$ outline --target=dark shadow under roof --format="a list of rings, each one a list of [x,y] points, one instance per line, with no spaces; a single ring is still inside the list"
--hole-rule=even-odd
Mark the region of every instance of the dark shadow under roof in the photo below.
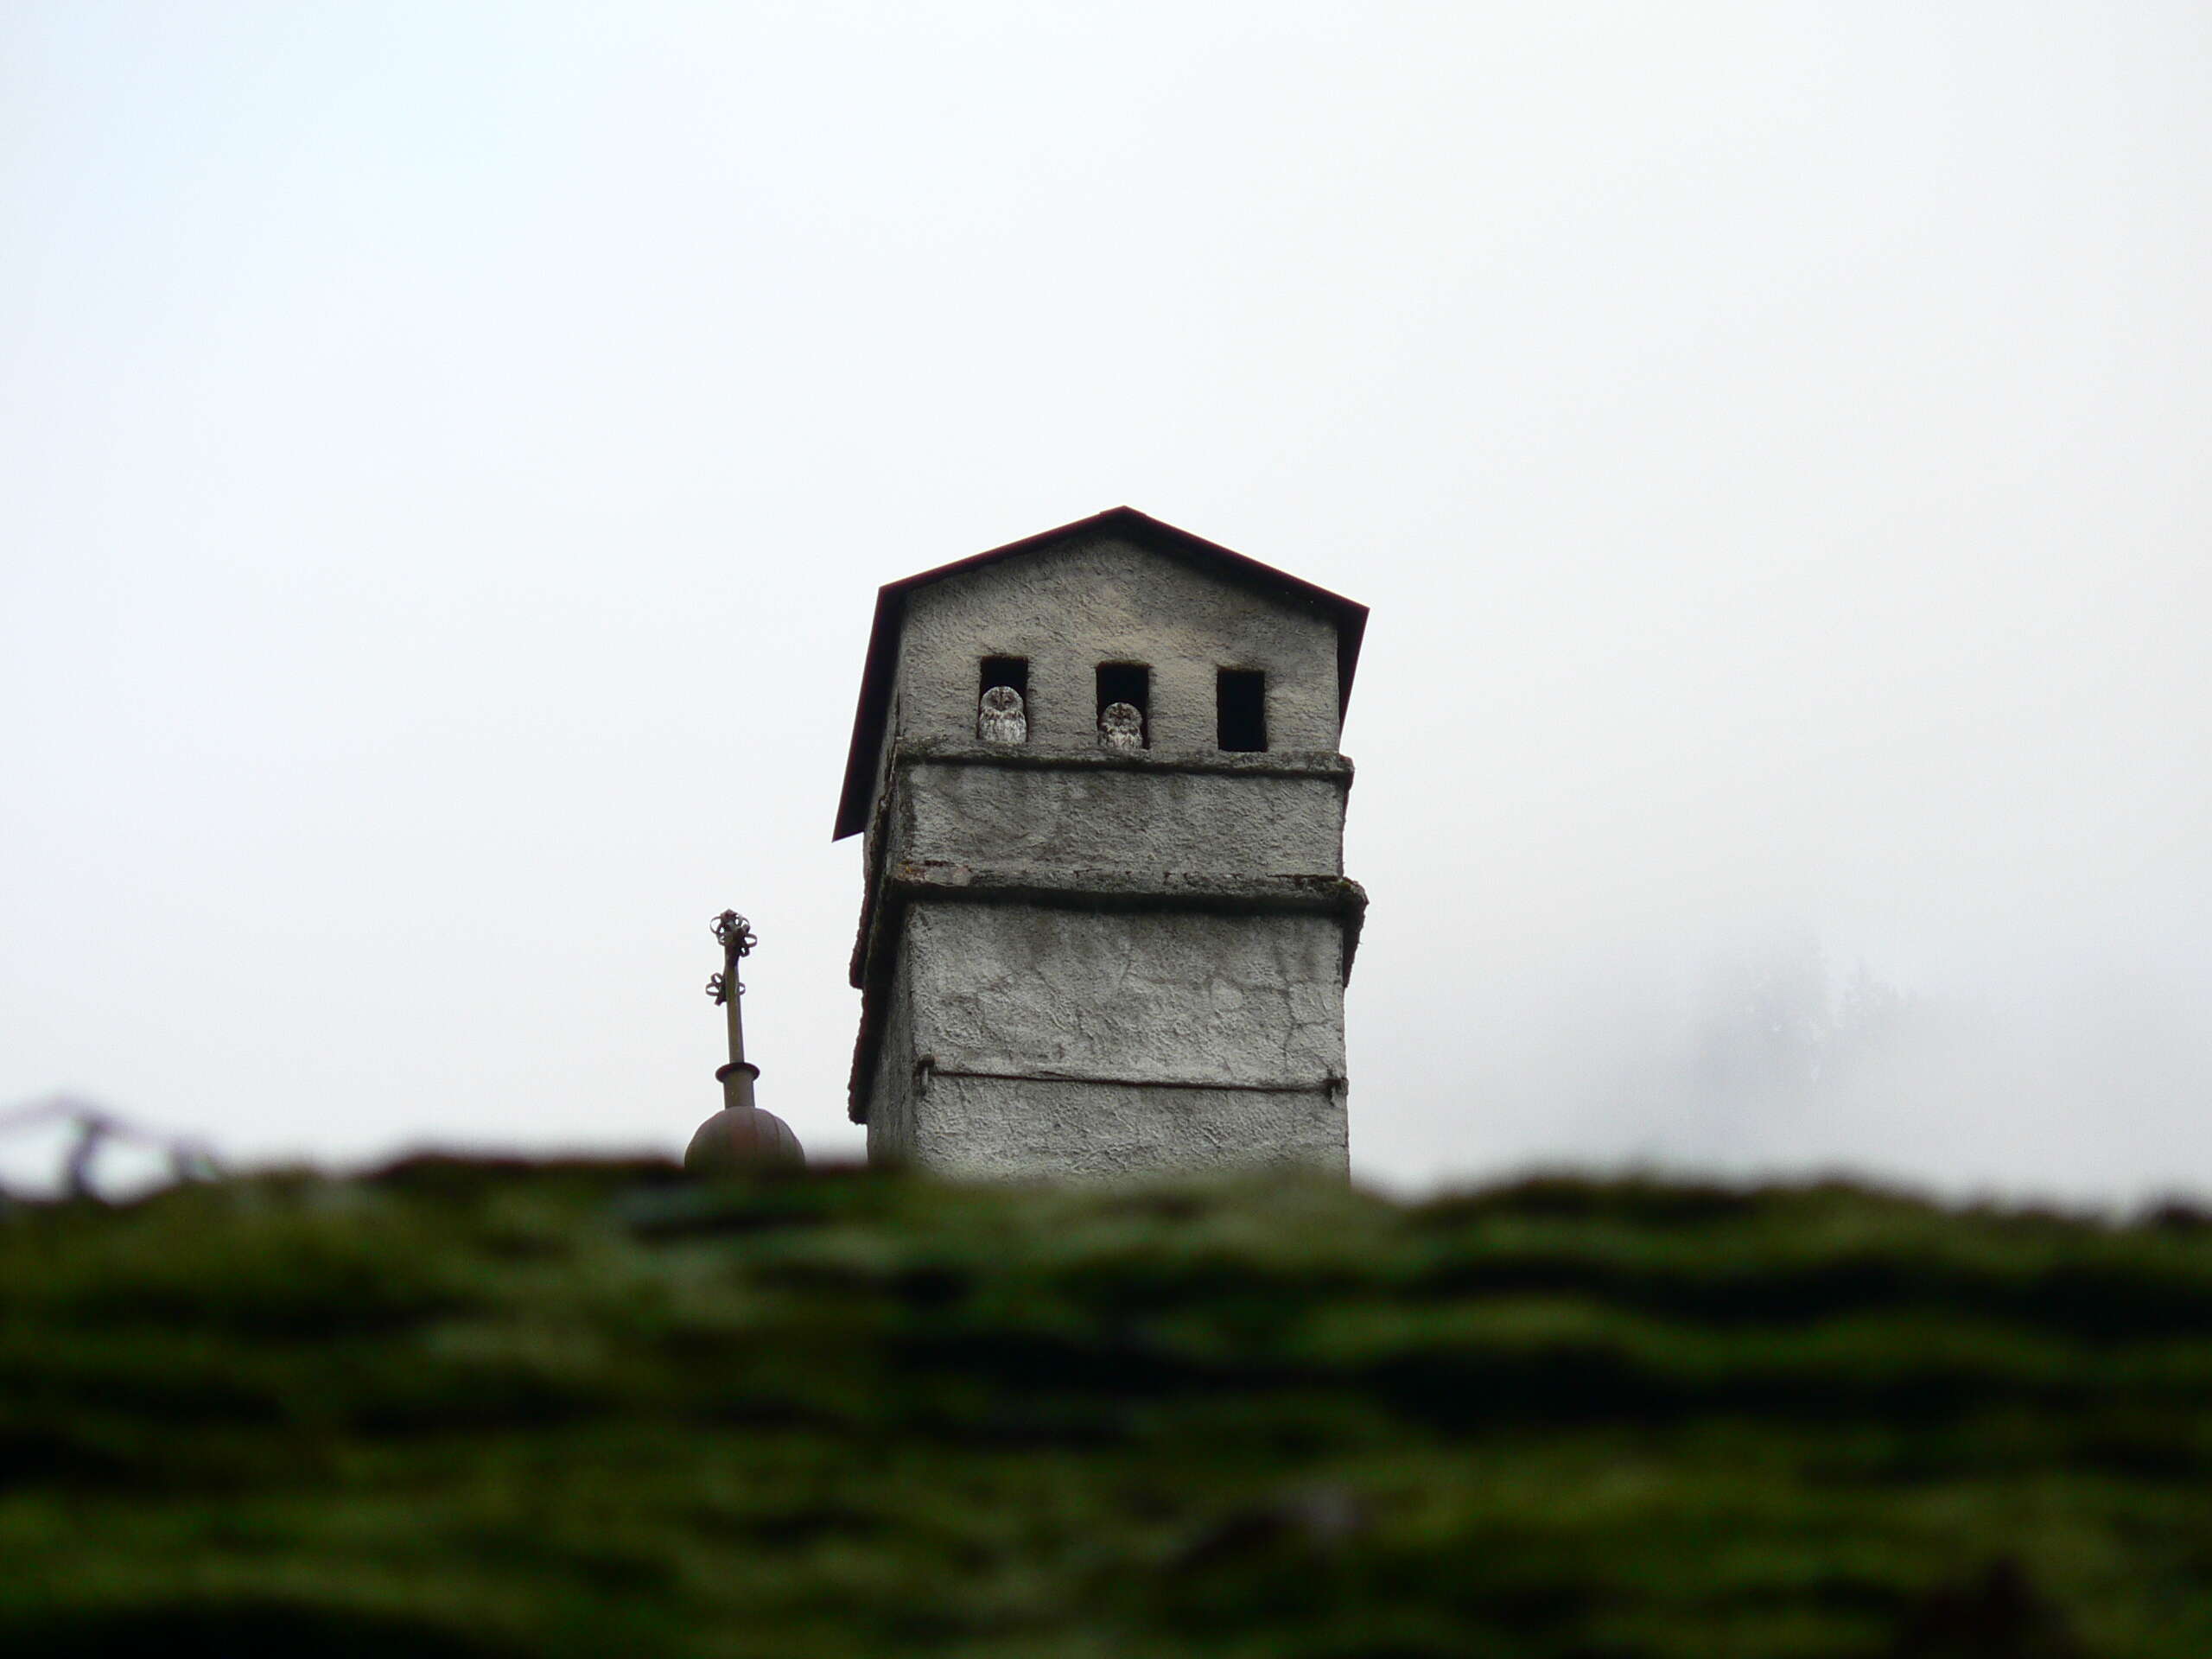
[[[866,828],[880,747],[883,741],[907,596],[917,588],[999,562],[1042,550],[1063,543],[1105,534],[1116,537],[1236,582],[1330,616],[1338,634],[1339,720],[1348,704],[1368,610],[1363,606],[1123,505],[882,586],[879,593],[833,839],[842,839]]]

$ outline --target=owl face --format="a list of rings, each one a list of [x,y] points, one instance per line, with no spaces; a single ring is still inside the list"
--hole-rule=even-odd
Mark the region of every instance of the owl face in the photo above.
[[[1143,724],[1141,713],[1133,705],[1124,701],[1108,704],[1099,716],[1099,746],[1109,748],[1141,748],[1143,745]]]
[[[999,685],[986,690],[980,699],[976,728],[978,740],[987,742],[1019,743],[1027,740],[1027,722],[1021,695],[1009,686]]]

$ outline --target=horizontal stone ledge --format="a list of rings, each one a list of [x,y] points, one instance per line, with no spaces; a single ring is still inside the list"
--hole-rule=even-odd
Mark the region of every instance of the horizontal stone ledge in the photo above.
[[[1027,744],[988,744],[950,739],[903,739],[893,752],[892,766],[921,764],[994,766],[1052,770],[1096,770],[1329,779],[1348,788],[1355,771],[1351,760],[1335,751],[1291,750],[1254,752],[1189,750],[1058,748]]]
[[[1206,1092],[1290,1094],[1310,1093],[1332,1094],[1347,1088],[1347,1079],[1337,1075],[1303,1079],[1253,1082],[1152,1077],[1108,1077],[1052,1069],[1026,1071],[978,1069],[939,1065],[928,1056],[917,1062],[917,1079],[925,1092],[934,1080],[943,1078],[985,1081],[1189,1090]]]
[[[909,860],[893,864],[868,898],[851,963],[850,983],[864,991],[874,976],[887,931],[896,928],[906,905],[918,900],[1033,905],[1055,909],[1084,911],[1192,911],[1218,914],[1325,914],[1338,917],[1344,930],[1342,975],[1347,984],[1369,901],[1359,882],[1338,874],[1226,875],[1193,873],[1085,869],[988,868],[948,861]]]
[[[1368,897],[1360,884],[1344,876],[1326,874],[1235,874],[1139,870],[988,868],[942,861],[909,860],[893,864],[885,874],[885,895],[904,899],[926,898],[1039,904],[1056,908],[1193,909],[1240,913],[1273,912],[1338,913],[1353,916],[1364,912]]]

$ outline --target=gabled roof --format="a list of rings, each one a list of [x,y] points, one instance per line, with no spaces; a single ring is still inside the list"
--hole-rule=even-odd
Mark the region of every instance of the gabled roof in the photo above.
[[[1000,562],[1041,551],[1065,542],[1109,534],[1235,582],[1326,615],[1333,620],[1338,638],[1339,719],[1348,703],[1368,607],[1122,505],[883,586],[880,590],[833,839],[842,839],[867,827],[878,753],[883,741],[908,595],[920,588]]]

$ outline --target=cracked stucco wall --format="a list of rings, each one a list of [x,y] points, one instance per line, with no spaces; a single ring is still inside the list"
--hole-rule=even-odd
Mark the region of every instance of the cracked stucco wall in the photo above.
[[[940,1068],[1068,1070],[1085,1076],[1252,1084],[1341,1076],[1344,1062],[1339,929],[1332,918],[1316,915],[1219,915],[1156,911],[1109,915],[1022,905],[918,903],[909,909],[900,964],[912,976],[912,1039],[918,1052],[934,1052]]]
[[[1125,766],[1063,770],[1033,765],[979,763],[907,754],[903,749],[893,766],[893,810],[887,815],[887,857],[1002,868],[1144,869],[1207,874],[1339,874],[1348,766],[1333,756],[1315,756],[1316,775],[1249,770],[1213,773],[1180,770],[1173,755],[1141,755]],[[1272,754],[1254,760],[1290,763],[1291,757]],[[988,756],[988,751],[971,745],[968,754]],[[1334,772],[1317,771],[1325,761],[1335,761]]]
[[[1112,1179],[1162,1173],[1289,1165],[1341,1175],[1346,1173],[1345,1116],[1341,1100],[1310,1094],[1012,1083],[937,1076],[924,1101],[925,1128],[912,1160],[918,1166],[957,1178]]]
[[[1222,915],[1165,911],[1100,913],[1039,906],[917,902],[905,912],[893,1021],[912,1020],[904,1041],[887,1032],[873,1094],[891,1116],[870,1125],[871,1156],[903,1158],[944,1173],[966,1175],[1114,1173],[1288,1160],[1342,1172],[1346,1158],[1340,923],[1327,914]]]

